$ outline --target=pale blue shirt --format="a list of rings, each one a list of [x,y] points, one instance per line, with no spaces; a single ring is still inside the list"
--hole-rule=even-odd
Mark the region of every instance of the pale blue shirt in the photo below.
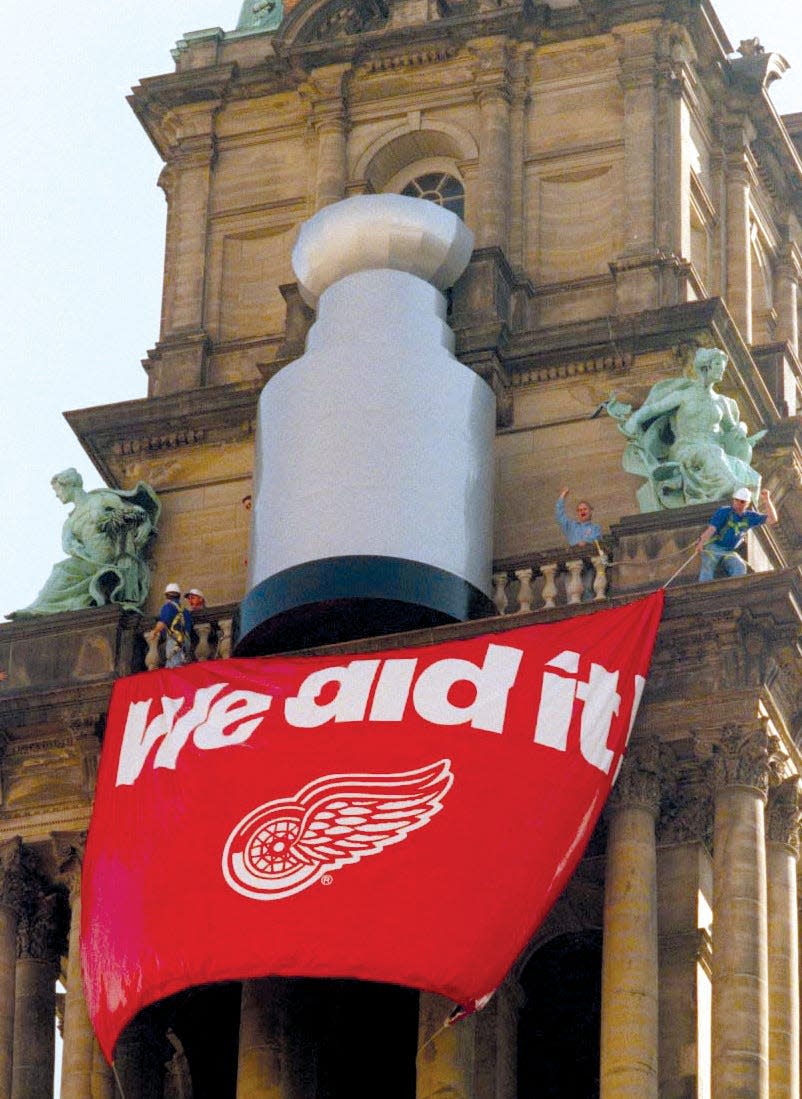
[[[569,545],[575,545],[581,543],[591,543],[602,537],[602,532],[599,524],[589,521],[583,522],[567,516],[563,498],[557,498],[555,510],[557,520]]]

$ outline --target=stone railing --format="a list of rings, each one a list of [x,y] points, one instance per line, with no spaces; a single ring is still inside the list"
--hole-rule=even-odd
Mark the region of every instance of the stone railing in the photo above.
[[[226,658],[230,656],[237,610],[236,603],[212,608],[205,608],[201,611],[193,613],[193,624],[192,657],[193,661],[201,661]],[[155,639],[150,636],[155,622],[151,622],[143,634],[147,647],[145,666],[148,671],[164,667],[165,659],[165,633],[163,632]]]
[[[505,616],[584,602],[602,602],[609,596],[609,577],[608,572],[610,545],[605,542],[588,546],[563,547],[557,550],[543,551],[525,558],[500,560],[495,562],[493,577],[493,599],[499,615]]]

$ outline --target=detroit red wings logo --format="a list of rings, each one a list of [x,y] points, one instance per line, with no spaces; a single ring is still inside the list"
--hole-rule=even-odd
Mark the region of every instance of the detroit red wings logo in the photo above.
[[[405,840],[409,833],[426,825],[442,809],[442,801],[454,782],[449,760],[442,760],[417,770],[386,774],[333,774],[316,779],[300,789],[293,799],[276,799],[254,809],[238,823],[229,836],[223,852],[222,867],[225,880],[237,893],[259,900],[273,900],[287,897],[311,886],[325,874]]]

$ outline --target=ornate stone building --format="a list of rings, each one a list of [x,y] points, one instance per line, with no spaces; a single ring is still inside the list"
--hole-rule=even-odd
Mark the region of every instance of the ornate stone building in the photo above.
[[[162,157],[167,226],[161,331],[145,362],[147,398],[68,413],[70,423],[108,485],[151,481],[163,504],[152,591],[174,576],[205,589],[211,608],[200,616],[198,659],[226,655],[245,590],[255,400],[264,382],[301,352],[311,317],[294,284],[289,258],[297,227],[318,208],[353,194],[396,191],[442,202],[461,215],[476,235],[473,259],[450,296],[458,356],[491,384],[497,396],[495,582],[497,617],[482,621],[482,630],[581,613],[582,570],[592,564],[599,605],[661,584],[680,566],[711,505],[639,514],[636,477],[621,470],[624,440],[611,418],[594,414],[613,391],[638,404],[656,381],[678,375],[698,346],[722,346],[731,359],[723,390],[737,401],[750,430],[768,429],[753,458],[776,501],[781,522],[752,534],[749,576],[696,586],[692,566],[673,581],[629,758],[593,841],[571,884],[488,1009],[451,1029],[440,1029],[449,1005],[432,996],[347,982],[258,981],[193,990],[143,1012],[119,1042],[117,1068],[125,1099],[331,1099],[363,1093],[401,1099],[586,1097],[799,1099],[798,786],[801,722],[802,369],[798,355],[802,201],[802,114],[779,118],[765,90],[786,62],[749,41],[734,52],[708,0],[311,0],[284,6],[247,1],[235,31],[206,30],[186,35],[174,50],[175,71],[142,80],[130,104]],[[77,962],[81,856],[112,680],[159,660],[142,639],[153,618],[108,607],[0,626],[0,666],[10,674],[0,693],[0,1099],[51,1097],[55,1014],[63,1025],[62,1099],[111,1099],[119,1092],[88,1027]],[[594,502],[609,559],[562,548],[553,502],[564,484]],[[440,626],[439,636],[462,636],[476,625]]]

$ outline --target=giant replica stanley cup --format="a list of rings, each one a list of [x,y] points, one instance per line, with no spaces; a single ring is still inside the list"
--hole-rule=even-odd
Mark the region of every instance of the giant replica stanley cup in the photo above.
[[[259,402],[248,593],[242,603],[238,654],[256,654],[427,626],[491,613],[492,500],[495,400],[489,385],[453,357],[454,335],[446,323],[445,291],[461,275],[471,255],[472,234],[456,216],[431,202],[391,195],[350,198],[321,210],[301,228],[292,261],[304,299],[318,311],[302,357],[283,368],[266,385]]]

